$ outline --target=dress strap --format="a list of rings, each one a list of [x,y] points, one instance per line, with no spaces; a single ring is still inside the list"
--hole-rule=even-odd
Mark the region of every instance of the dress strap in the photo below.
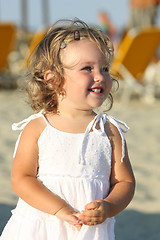
[[[30,121],[39,117],[43,117],[45,120],[47,122],[43,114],[43,110],[38,113],[34,114],[23,120],[18,123],[13,123],[12,126],[12,130],[14,131],[19,130],[21,131],[16,142],[14,151],[13,156],[14,158],[15,156],[18,146],[22,132],[22,131],[24,128]]]
[[[86,142],[85,140],[87,139],[88,135],[91,130],[91,127],[92,129],[95,121],[96,121],[97,117],[97,115],[96,115],[93,120],[89,123],[83,137],[82,145],[80,150],[80,154],[79,163],[81,165],[85,165],[85,156],[84,158],[86,146]]]
[[[13,123],[12,126],[12,130],[14,131],[19,130],[23,130],[24,128],[30,121],[39,117],[43,117],[45,119],[44,115],[43,114],[43,110],[38,113],[34,114],[23,120],[17,123]]]
[[[95,132],[96,134],[105,135],[106,135],[105,129],[104,127],[107,120],[109,121],[117,128],[122,140],[122,154],[121,161],[122,163],[125,156],[125,141],[123,133],[126,133],[129,129],[129,128],[126,123],[123,122],[114,118],[115,117],[110,116],[107,114],[98,114],[89,124],[84,135],[84,136],[82,144],[81,152],[81,156],[79,160],[79,164],[85,165],[85,156],[84,158],[85,153],[86,145],[85,147],[86,141],[84,140],[88,137],[87,136],[91,130],[92,128],[94,133]],[[99,123],[99,129],[96,128],[97,123]]]
[[[105,119],[108,119],[118,130],[122,140],[122,154],[121,161],[122,163],[125,156],[125,139],[123,133],[124,133],[128,132],[129,128],[126,123],[123,122],[119,120],[114,118],[114,117],[108,115],[104,116],[107,118]]]

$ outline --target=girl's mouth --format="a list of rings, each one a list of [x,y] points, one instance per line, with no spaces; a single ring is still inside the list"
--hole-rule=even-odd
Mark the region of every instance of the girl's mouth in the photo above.
[[[98,88],[94,88],[88,89],[88,91],[96,93],[103,93],[104,92],[103,88],[99,87]]]

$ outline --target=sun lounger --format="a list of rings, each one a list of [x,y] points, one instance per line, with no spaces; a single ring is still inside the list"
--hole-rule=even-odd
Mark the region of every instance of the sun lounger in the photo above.
[[[8,56],[10,52],[14,49],[16,38],[16,27],[12,24],[7,24],[0,23],[0,71],[2,71],[7,67],[8,61]]]
[[[134,90],[138,90],[142,98],[148,86],[145,82],[144,78],[144,74],[146,69],[152,60],[155,55],[159,45],[160,45],[160,28],[156,27],[149,27],[151,28],[139,29],[133,29],[128,32],[125,37],[122,41],[118,49],[115,57],[112,64],[111,69],[112,72],[120,77],[123,87],[123,92],[121,98],[124,100],[129,100]]]

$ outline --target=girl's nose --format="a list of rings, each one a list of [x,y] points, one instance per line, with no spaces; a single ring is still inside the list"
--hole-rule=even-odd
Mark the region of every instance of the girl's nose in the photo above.
[[[94,77],[94,81],[97,82],[102,82],[104,79],[104,77],[102,73],[101,72],[97,72]]]

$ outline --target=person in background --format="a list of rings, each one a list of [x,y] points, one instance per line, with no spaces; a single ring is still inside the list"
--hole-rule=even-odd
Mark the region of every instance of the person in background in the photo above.
[[[109,14],[107,12],[103,11],[99,11],[98,14],[98,20],[100,27],[105,34],[110,38],[113,44],[114,48],[114,49],[115,54],[117,50],[117,42],[119,39],[118,34],[118,30],[116,26],[112,21],[110,18]]]
[[[103,11],[99,11],[98,14],[98,20],[100,24],[100,26],[103,32],[109,36],[107,37],[110,37],[112,41],[113,41],[117,31],[117,29],[114,23],[113,24],[108,14],[106,13],[108,12]]]
[[[152,26],[156,24],[157,17],[158,11],[157,11],[160,1],[158,0],[131,0],[129,1],[130,9],[129,18],[128,20],[127,29],[136,28],[134,27],[139,28],[143,27]]]

